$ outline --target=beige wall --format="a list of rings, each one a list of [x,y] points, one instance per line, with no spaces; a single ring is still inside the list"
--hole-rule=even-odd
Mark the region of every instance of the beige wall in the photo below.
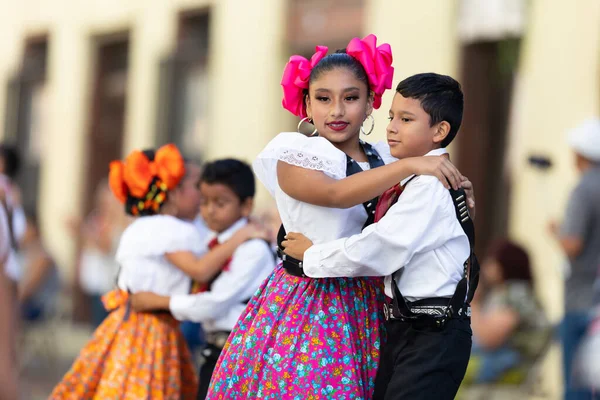
[[[233,155],[251,161],[269,138],[277,133],[286,119],[283,113],[274,113],[268,110],[279,110],[280,92],[278,82],[285,59],[283,27],[284,0],[265,0],[257,3],[240,0],[182,0],[150,3],[139,0],[124,2],[113,0],[78,2],[57,0],[52,2],[23,1],[2,7],[0,38],[0,121],[4,121],[6,82],[19,67],[25,40],[33,35],[47,32],[49,40],[48,77],[45,93],[48,106],[47,118],[44,122],[45,149],[43,153],[41,180],[41,217],[48,244],[68,276],[72,273],[74,247],[64,228],[65,220],[69,215],[78,214],[82,193],[91,96],[91,80],[94,74],[93,45],[95,37],[128,30],[130,34],[130,60],[124,146],[125,151],[154,144],[154,127],[158,88],[158,67],[160,60],[170,52],[175,42],[177,15],[179,11],[211,6],[210,91],[210,144],[205,155],[210,158]],[[260,188],[259,201],[265,201],[265,191]]]
[[[562,314],[562,299],[563,285],[560,271],[565,261],[562,253],[547,232],[548,220],[561,220],[568,195],[576,181],[572,155],[567,146],[565,131],[575,126],[583,119],[599,112],[600,78],[600,2],[593,0],[584,0],[576,2],[551,2],[537,0],[532,2],[529,26],[523,47],[519,81],[515,101],[512,140],[512,163],[514,187],[511,200],[510,234],[530,248],[533,258],[538,292],[552,319],[557,322]],[[546,361],[544,386],[549,393],[561,393],[560,351],[554,347]],[[554,161],[554,167],[546,174],[533,170],[526,162],[528,156],[533,153],[544,154]]]
[[[383,96],[381,109],[374,111],[376,127],[371,140],[376,141],[385,139],[385,128],[387,124],[388,109],[391,105],[396,85],[403,79],[411,75],[422,72],[435,72],[456,76],[457,70],[458,43],[456,21],[456,0],[443,1],[372,0],[368,2],[366,13],[367,18],[365,34],[374,33],[378,38],[378,43],[391,43],[394,59],[393,65],[395,69],[392,89]]]
[[[215,23],[216,29],[212,30],[212,48],[217,50],[211,63],[212,91],[209,149],[208,154],[210,158],[233,156],[251,162],[271,138],[289,126],[285,123],[287,116],[281,105],[281,89],[279,84],[283,67],[288,56],[284,36],[286,0],[262,0],[258,2],[239,0],[222,0],[215,9]],[[272,202],[261,184],[257,183],[258,194],[257,199],[258,209]]]

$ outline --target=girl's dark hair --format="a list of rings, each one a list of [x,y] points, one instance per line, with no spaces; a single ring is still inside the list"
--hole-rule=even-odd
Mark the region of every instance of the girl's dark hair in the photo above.
[[[128,194],[125,204],[125,210],[127,214],[135,216],[150,216],[158,214],[168,198],[168,191],[163,187],[157,185],[158,179],[156,176],[150,184],[145,196],[140,198]],[[155,150],[149,149],[142,151],[149,161],[154,161],[155,155]]]
[[[345,68],[351,71],[357,79],[365,83],[368,93],[370,90],[370,86],[368,77],[362,64],[356,59],[346,53],[346,50],[337,50],[337,51],[322,58],[312,70],[309,79],[309,85],[323,74],[337,68]],[[306,95],[309,91],[305,91]]]
[[[533,280],[532,275],[529,255],[525,249],[519,245],[508,240],[499,240],[492,244],[488,253],[489,257],[497,261],[501,269],[504,281],[511,281],[518,280],[530,282]]]

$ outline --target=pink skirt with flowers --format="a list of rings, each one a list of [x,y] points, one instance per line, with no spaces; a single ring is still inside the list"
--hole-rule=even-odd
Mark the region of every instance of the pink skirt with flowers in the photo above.
[[[257,399],[371,399],[379,360],[382,324],[383,280],[378,278],[338,278],[316,279],[296,277],[288,274],[280,265],[253,297],[225,346],[212,378],[208,399]]]

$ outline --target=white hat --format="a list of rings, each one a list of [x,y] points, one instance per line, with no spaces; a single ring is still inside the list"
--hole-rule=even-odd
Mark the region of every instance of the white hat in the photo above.
[[[568,143],[577,153],[591,161],[600,162],[600,118],[594,117],[586,120],[581,124],[568,132]]]

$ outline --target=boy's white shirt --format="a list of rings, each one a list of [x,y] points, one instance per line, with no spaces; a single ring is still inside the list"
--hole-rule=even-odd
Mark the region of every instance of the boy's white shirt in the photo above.
[[[385,276],[385,292],[391,298],[391,274],[395,273],[399,288],[405,298],[410,301],[434,297],[451,297],[463,273],[463,266],[470,253],[470,248],[468,239],[457,219],[454,205],[449,192],[435,176],[418,176],[413,179],[407,178],[400,183],[407,186],[397,201],[380,221],[367,227],[359,234],[325,243],[314,245],[305,252],[303,264],[305,275],[315,278],[338,277]],[[430,157],[445,154],[446,149],[437,149],[425,154]]]
[[[187,320],[202,323],[203,328],[206,332],[225,331],[231,331],[247,305],[241,302],[251,297],[275,268],[275,262],[274,255],[270,247],[263,240],[255,239],[244,243],[235,250],[227,270],[222,272],[217,279],[213,282],[209,291],[196,294],[180,295],[172,295],[170,301],[170,311],[177,320]],[[221,244],[229,239],[236,232],[249,222],[245,219],[241,219],[219,235],[213,232],[207,237],[207,244],[216,236]]]

